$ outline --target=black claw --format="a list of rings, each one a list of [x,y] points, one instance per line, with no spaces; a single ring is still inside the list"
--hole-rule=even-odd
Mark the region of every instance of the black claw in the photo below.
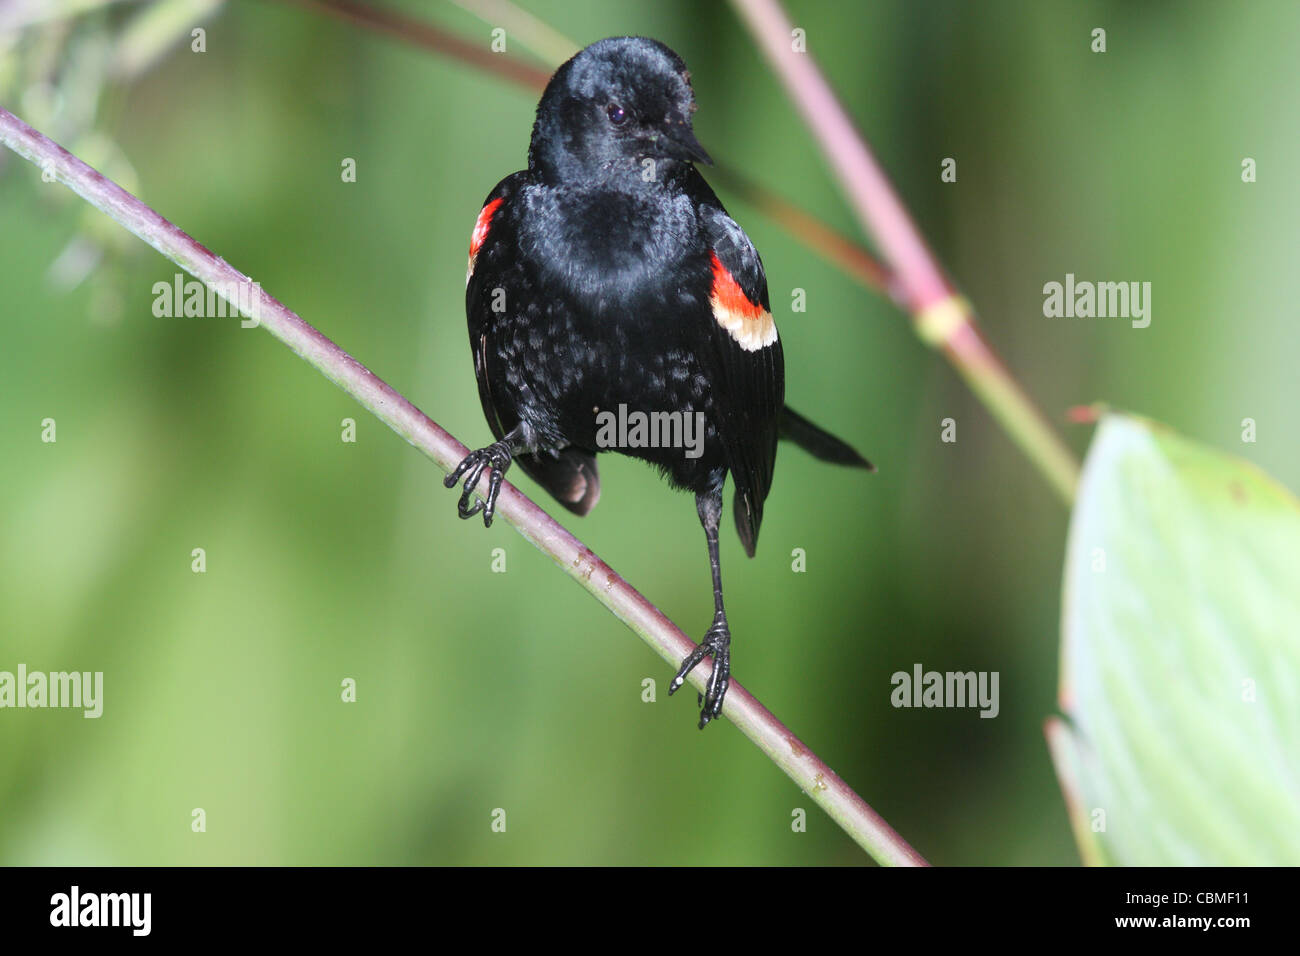
[[[494,467],[489,478],[489,488],[486,504],[483,508],[485,527],[490,527],[495,514],[495,507],[504,475],[504,467],[500,468]]]
[[[669,687],[670,696],[683,685],[686,677],[706,656],[713,656],[714,667],[706,685],[705,693],[696,697],[702,706],[699,724],[700,729],[721,715],[723,703],[730,681],[730,634],[725,618],[714,623],[698,646],[683,662]]]
[[[495,513],[495,507],[505,472],[511,463],[512,455],[509,447],[503,442],[498,442],[485,448],[474,451],[467,455],[443,481],[446,488],[454,488],[464,476],[464,487],[458,503],[458,514],[464,520],[483,512],[485,527],[490,527]],[[491,466],[486,502],[473,500],[476,487],[484,469]]]

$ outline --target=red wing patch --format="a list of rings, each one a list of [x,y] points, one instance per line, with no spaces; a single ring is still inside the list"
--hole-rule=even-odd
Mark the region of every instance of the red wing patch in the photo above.
[[[503,197],[487,203],[482,209],[477,219],[471,238],[466,279],[467,285],[473,272],[477,256],[488,234],[493,217],[504,201]]]
[[[710,301],[715,319],[745,351],[754,351],[772,344],[777,340],[777,330],[770,311],[751,301],[730,272],[721,262],[716,253],[711,251],[713,279]]]

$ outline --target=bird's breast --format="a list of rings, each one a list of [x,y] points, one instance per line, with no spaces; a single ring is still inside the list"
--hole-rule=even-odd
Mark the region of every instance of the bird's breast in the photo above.
[[[689,197],[656,191],[643,194],[622,191],[545,187],[525,196],[520,238],[523,251],[550,286],[564,289],[575,302],[593,311],[624,310],[641,301],[674,297],[704,254],[697,216]]]

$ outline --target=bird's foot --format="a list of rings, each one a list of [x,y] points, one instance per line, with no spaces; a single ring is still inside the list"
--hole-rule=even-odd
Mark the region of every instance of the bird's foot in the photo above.
[[[509,445],[501,440],[484,448],[470,452],[444,480],[445,487],[453,489],[464,476],[464,488],[458,504],[458,514],[463,519],[467,519],[482,511],[485,528],[490,526],[494,516],[496,504],[504,474],[512,460],[512,453]],[[471,502],[477,485],[484,468],[491,466],[488,489],[483,501]]]
[[[699,645],[684,661],[669,687],[669,696],[681,687],[686,677],[705,656],[712,656],[714,664],[703,695],[698,696],[702,706],[699,724],[701,730],[712,720],[720,716],[723,703],[730,681],[730,632],[725,616],[719,613]]]

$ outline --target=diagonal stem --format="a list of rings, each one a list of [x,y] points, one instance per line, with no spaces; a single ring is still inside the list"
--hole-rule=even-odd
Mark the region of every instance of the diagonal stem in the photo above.
[[[443,469],[450,472],[469,450],[368,369],[277,300],[262,293],[256,284],[129,193],[8,112],[0,108],[0,143],[37,165],[241,310],[251,302],[257,306],[251,317]],[[926,861],[828,767],[749,693],[732,683],[724,714],[877,861],[886,865],[926,865]],[[502,483],[496,512],[636,633],[673,668],[695,648],[694,643],[660,611],[582,543],[509,483]],[[707,675],[701,666],[688,678],[693,686],[703,691]]]
[[[541,90],[550,78],[551,70],[530,65],[514,58],[494,53],[484,44],[465,40],[431,24],[408,17],[397,11],[348,0],[292,0],[299,4],[349,23],[357,24],[447,56],[528,87]]]

